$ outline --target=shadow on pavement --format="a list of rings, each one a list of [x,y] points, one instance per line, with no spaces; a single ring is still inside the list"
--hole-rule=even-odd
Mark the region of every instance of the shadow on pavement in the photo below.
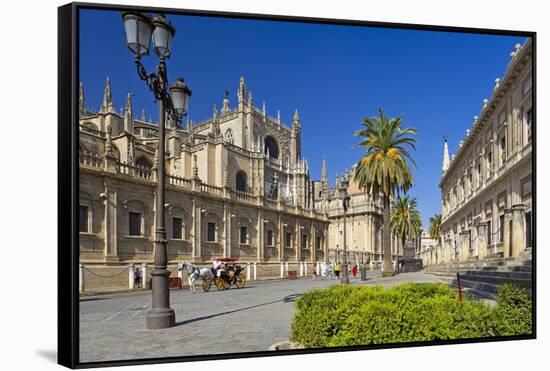
[[[286,296],[282,299],[246,307],[224,312],[214,314],[195,318],[178,322],[173,326],[176,327],[184,325],[195,322],[209,319],[225,315],[247,310],[269,305],[281,302],[288,303],[292,302],[302,294],[291,294]]]

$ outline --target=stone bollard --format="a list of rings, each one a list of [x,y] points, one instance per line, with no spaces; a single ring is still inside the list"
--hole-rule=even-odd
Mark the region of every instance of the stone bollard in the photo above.
[[[285,276],[288,277],[288,273],[289,269],[288,266],[288,262],[285,262]]]
[[[282,261],[280,264],[280,278],[284,278],[284,264]]]
[[[84,292],[85,290],[84,269],[84,264],[79,264],[79,290],[80,292]]]
[[[147,263],[142,263],[142,286],[143,288],[147,288],[148,279],[147,276]]]
[[[247,263],[246,269],[247,271],[247,281],[250,281],[251,277],[250,263]]]
[[[308,275],[307,270],[308,270],[307,267],[307,262],[305,262],[304,265],[304,277],[306,277]]]
[[[129,278],[128,285],[129,289],[133,289],[135,288],[134,273],[134,264],[132,263],[131,262],[128,266],[129,271],[128,280]]]
[[[253,273],[254,280],[257,280],[257,264],[255,261],[253,264],[254,272],[253,270],[254,275]]]

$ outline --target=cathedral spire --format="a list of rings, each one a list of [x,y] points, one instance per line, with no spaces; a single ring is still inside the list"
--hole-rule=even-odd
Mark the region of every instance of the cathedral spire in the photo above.
[[[86,103],[85,99],[84,90],[82,82],[80,82],[79,89],[79,115],[81,116],[85,115],[86,109]]]
[[[450,166],[449,151],[448,146],[447,139],[448,138],[444,137],[444,146],[443,163],[442,170],[444,174],[448,169]]]
[[[297,128],[299,129],[301,125],[300,123],[300,119],[298,114],[298,110],[296,109],[294,113],[292,124],[292,128]]]
[[[133,115],[131,97],[132,93],[128,93],[126,101],[126,104],[124,114],[124,130],[129,133],[133,135]]]
[[[321,181],[323,185],[323,189],[324,188],[328,187],[328,180],[327,171],[326,162],[325,158],[323,158],[322,165],[321,177]]]
[[[237,91],[237,95],[238,111],[242,112],[244,108],[245,92],[246,88],[245,87],[244,75],[240,77],[239,87]]]
[[[108,77],[107,76],[104,91],[103,103],[100,109],[100,113],[115,113],[115,110],[113,102],[111,93],[110,78]]]

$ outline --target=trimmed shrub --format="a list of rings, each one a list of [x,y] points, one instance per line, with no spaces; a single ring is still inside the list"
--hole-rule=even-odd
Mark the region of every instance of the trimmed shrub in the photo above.
[[[531,300],[527,291],[516,287],[503,287],[499,293],[499,302],[493,307],[474,299],[465,299],[460,303],[457,293],[445,284],[404,284],[385,290],[381,286],[361,287],[346,285],[338,285],[325,289],[316,289],[302,295],[295,303],[295,309],[291,325],[291,340],[306,347],[342,346],[474,338],[524,334],[529,334],[531,319],[530,314]]]
[[[528,290],[517,284],[504,284],[499,287],[498,295],[497,308],[496,312],[501,321],[499,321],[499,333],[504,336],[508,335],[527,334],[532,332],[532,301]]]

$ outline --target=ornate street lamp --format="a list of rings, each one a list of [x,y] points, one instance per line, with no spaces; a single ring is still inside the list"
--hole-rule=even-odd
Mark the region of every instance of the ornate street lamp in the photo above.
[[[346,234],[346,217],[349,200],[347,189],[349,184],[349,180],[346,174],[340,180],[338,189],[339,193],[339,197],[342,201],[343,209],[343,225],[344,223],[343,232],[343,251],[341,284],[349,284],[348,267],[347,247]]]
[[[172,40],[175,34],[175,29],[163,15],[158,15],[151,18],[143,13],[133,12],[126,12],[122,14],[126,36],[127,46],[134,54],[138,75],[145,82],[159,104],[159,124],[157,178],[157,201],[154,260],[154,269],[152,273],[152,309],[146,313],[146,329],[160,329],[175,326],[175,311],[170,307],[169,284],[170,273],[167,269],[167,244],[165,222],[165,136],[166,114],[170,115],[175,122],[179,123],[182,117],[187,114],[191,91],[185,84],[181,78],[174,83],[168,92],[167,70],[165,61],[171,54]],[[147,73],[141,61],[141,57],[149,54],[151,38],[152,38],[155,52],[160,59],[155,73]]]

